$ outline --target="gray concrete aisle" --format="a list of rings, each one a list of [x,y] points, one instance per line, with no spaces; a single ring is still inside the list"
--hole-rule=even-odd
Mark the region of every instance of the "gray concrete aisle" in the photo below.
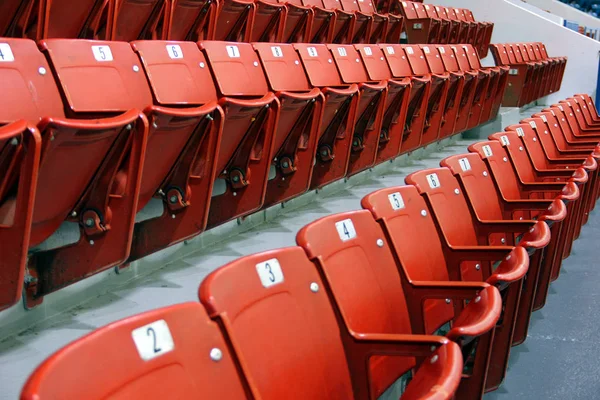
[[[485,396],[485,400],[530,400],[534,399],[555,400],[587,400],[600,399],[600,349],[598,345],[600,314],[600,224],[600,212],[597,208],[591,215],[589,221],[574,244],[571,256],[564,261],[559,279],[552,284],[547,302],[543,309],[534,312],[526,342],[512,350],[508,374],[500,389]]]

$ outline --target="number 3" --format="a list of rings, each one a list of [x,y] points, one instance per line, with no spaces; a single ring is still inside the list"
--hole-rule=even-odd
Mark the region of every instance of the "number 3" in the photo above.
[[[271,282],[275,282],[275,276],[269,263],[267,263],[266,262],[265,267],[268,271],[269,275],[269,279]]]

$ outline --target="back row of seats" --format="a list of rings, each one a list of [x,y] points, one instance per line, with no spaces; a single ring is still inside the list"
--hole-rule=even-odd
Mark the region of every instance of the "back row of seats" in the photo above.
[[[379,5],[383,11],[377,12],[377,3],[371,0],[139,0],[80,0],[74,3],[68,0],[5,0],[0,5],[0,36],[39,39],[55,38],[80,38],[125,41],[154,39],[187,41],[214,40],[249,42],[321,43],[355,44],[364,43],[399,43],[405,29],[404,20],[408,21],[406,28],[409,43],[473,44],[482,55],[487,54],[494,24],[475,22],[471,10],[423,5],[395,1]]]
[[[513,44],[495,44],[491,46],[496,65],[510,67],[509,84],[502,104],[507,107],[521,107],[560,90],[567,62],[567,57],[549,57],[545,46],[541,43],[515,43]]]
[[[0,232],[8,238],[1,242],[1,309],[19,300],[24,283],[27,308],[39,304],[45,295],[102,270],[130,262],[201,233],[205,230],[292,198],[487,121],[497,114],[506,84],[507,68],[482,68],[473,46],[345,45],[277,44],[262,43],[137,41],[133,43],[53,39],[37,43],[26,39],[7,39],[0,42],[0,78],[7,83],[0,104],[3,144],[0,148]]]
[[[465,43],[472,44],[478,51],[481,57],[487,56],[493,32],[494,24],[490,22],[477,22],[471,10],[453,7],[447,7],[435,5],[422,4],[412,1],[387,0],[379,2],[379,8],[389,13],[402,15],[405,20],[405,27],[408,43],[438,43],[442,44]]]
[[[117,322],[90,334],[54,354],[35,371],[23,389],[22,399],[65,398],[104,398],[108,394],[122,398],[200,397],[233,399],[254,398],[375,399],[379,397],[410,399],[481,399],[484,392],[497,389],[505,377],[511,347],[525,340],[532,310],[543,307],[550,280],[556,279],[562,262],[599,197],[600,119],[589,96],[577,95],[469,147],[469,153],[445,158],[437,168],[415,172],[406,178],[406,185],[381,189],[361,199],[362,210],[330,215],[309,224],[297,232],[297,246],[242,257],[211,273],[199,286],[200,303],[190,303],[164,308]],[[90,364],[91,357],[102,361]]]

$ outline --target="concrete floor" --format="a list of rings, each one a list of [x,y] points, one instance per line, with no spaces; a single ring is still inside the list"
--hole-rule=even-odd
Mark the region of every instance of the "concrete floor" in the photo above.
[[[432,152],[423,152],[410,159],[403,159],[320,192],[307,194],[303,204],[270,210],[244,223],[247,227],[240,231],[238,227],[229,226],[208,232],[190,243],[147,258],[117,276],[114,272],[103,273],[111,278],[86,287],[95,277],[56,293],[57,300],[27,314],[28,320],[39,319],[41,323],[30,323],[27,329],[7,334],[7,329],[19,326],[18,319],[23,312],[19,304],[0,316],[0,399],[16,399],[24,382],[35,367],[59,348],[97,328],[119,319],[152,309],[186,301],[197,301],[197,286],[209,272],[240,256],[294,244],[295,233],[308,222],[326,215],[360,208],[360,198],[379,188],[402,184],[406,175],[419,169],[436,167],[442,158],[464,152],[474,138],[456,142]],[[552,285],[546,307],[534,314],[529,338],[524,345],[514,348],[506,381],[499,391],[486,395],[485,400],[552,399],[599,399],[600,388],[598,358],[600,351],[593,345],[599,313],[597,304],[600,299],[600,269],[596,268],[596,247],[600,239],[600,212],[596,211],[575,244],[571,257],[565,261],[560,279]],[[221,235],[221,241],[213,245],[206,241],[210,237]],[[520,117],[531,115],[536,109],[521,112]],[[480,133],[482,139],[494,131]],[[227,234],[238,229],[235,235]]]

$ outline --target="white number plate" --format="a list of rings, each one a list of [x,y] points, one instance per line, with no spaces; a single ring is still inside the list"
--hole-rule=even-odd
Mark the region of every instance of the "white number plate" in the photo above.
[[[351,219],[345,219],[347,220],[340,221],[335,224],[338,234],[341,240],[345,242],[345,241],[353,239],[357,236],[355,228]]]
[[[147,325],[143,326],[132,331],[132,337],[140,356],[144,361],[148,361],[169,352],[173,351],[174,347],[174,342],[167,324],[165,320],[159,320]]]
[[[272,259],[267,261],[260,263],[256,265],[256,269],[262,284],[266,288],[283,282],[284,278],[282,270],[280,265],[277,259]]]
[[[400,193],[396,192],[389,195],[388,194],[388,198],[392,207],[392,209],[396,211],[405,208],[405,204],[403,199]]]
[[[240,56],[240,52],[238,47],[234,45],[228,45],[227,47],[226,45],[226,50],[230,58],[239,58]]]
[[[426,178],[430,187],[433,189],[435,189],[441,187],[441,184],[437,175],[438,174],[433,173],[426,176]]]
[[[14,60],[14,56],[12,52],[12,50],[9,44],[7,43],[0,43],[0,62],[13,62]]]
[[[182,59],[183,57],[183,53],[181,47],[178,45],[166,45],[166,47],[168,54],[171,59]]]
[[[102,62],[113,61],[113,58],[111,50],[109,46],[102,45],[100,46],[92,46],[92,51],[94,56],[97,61]]]

